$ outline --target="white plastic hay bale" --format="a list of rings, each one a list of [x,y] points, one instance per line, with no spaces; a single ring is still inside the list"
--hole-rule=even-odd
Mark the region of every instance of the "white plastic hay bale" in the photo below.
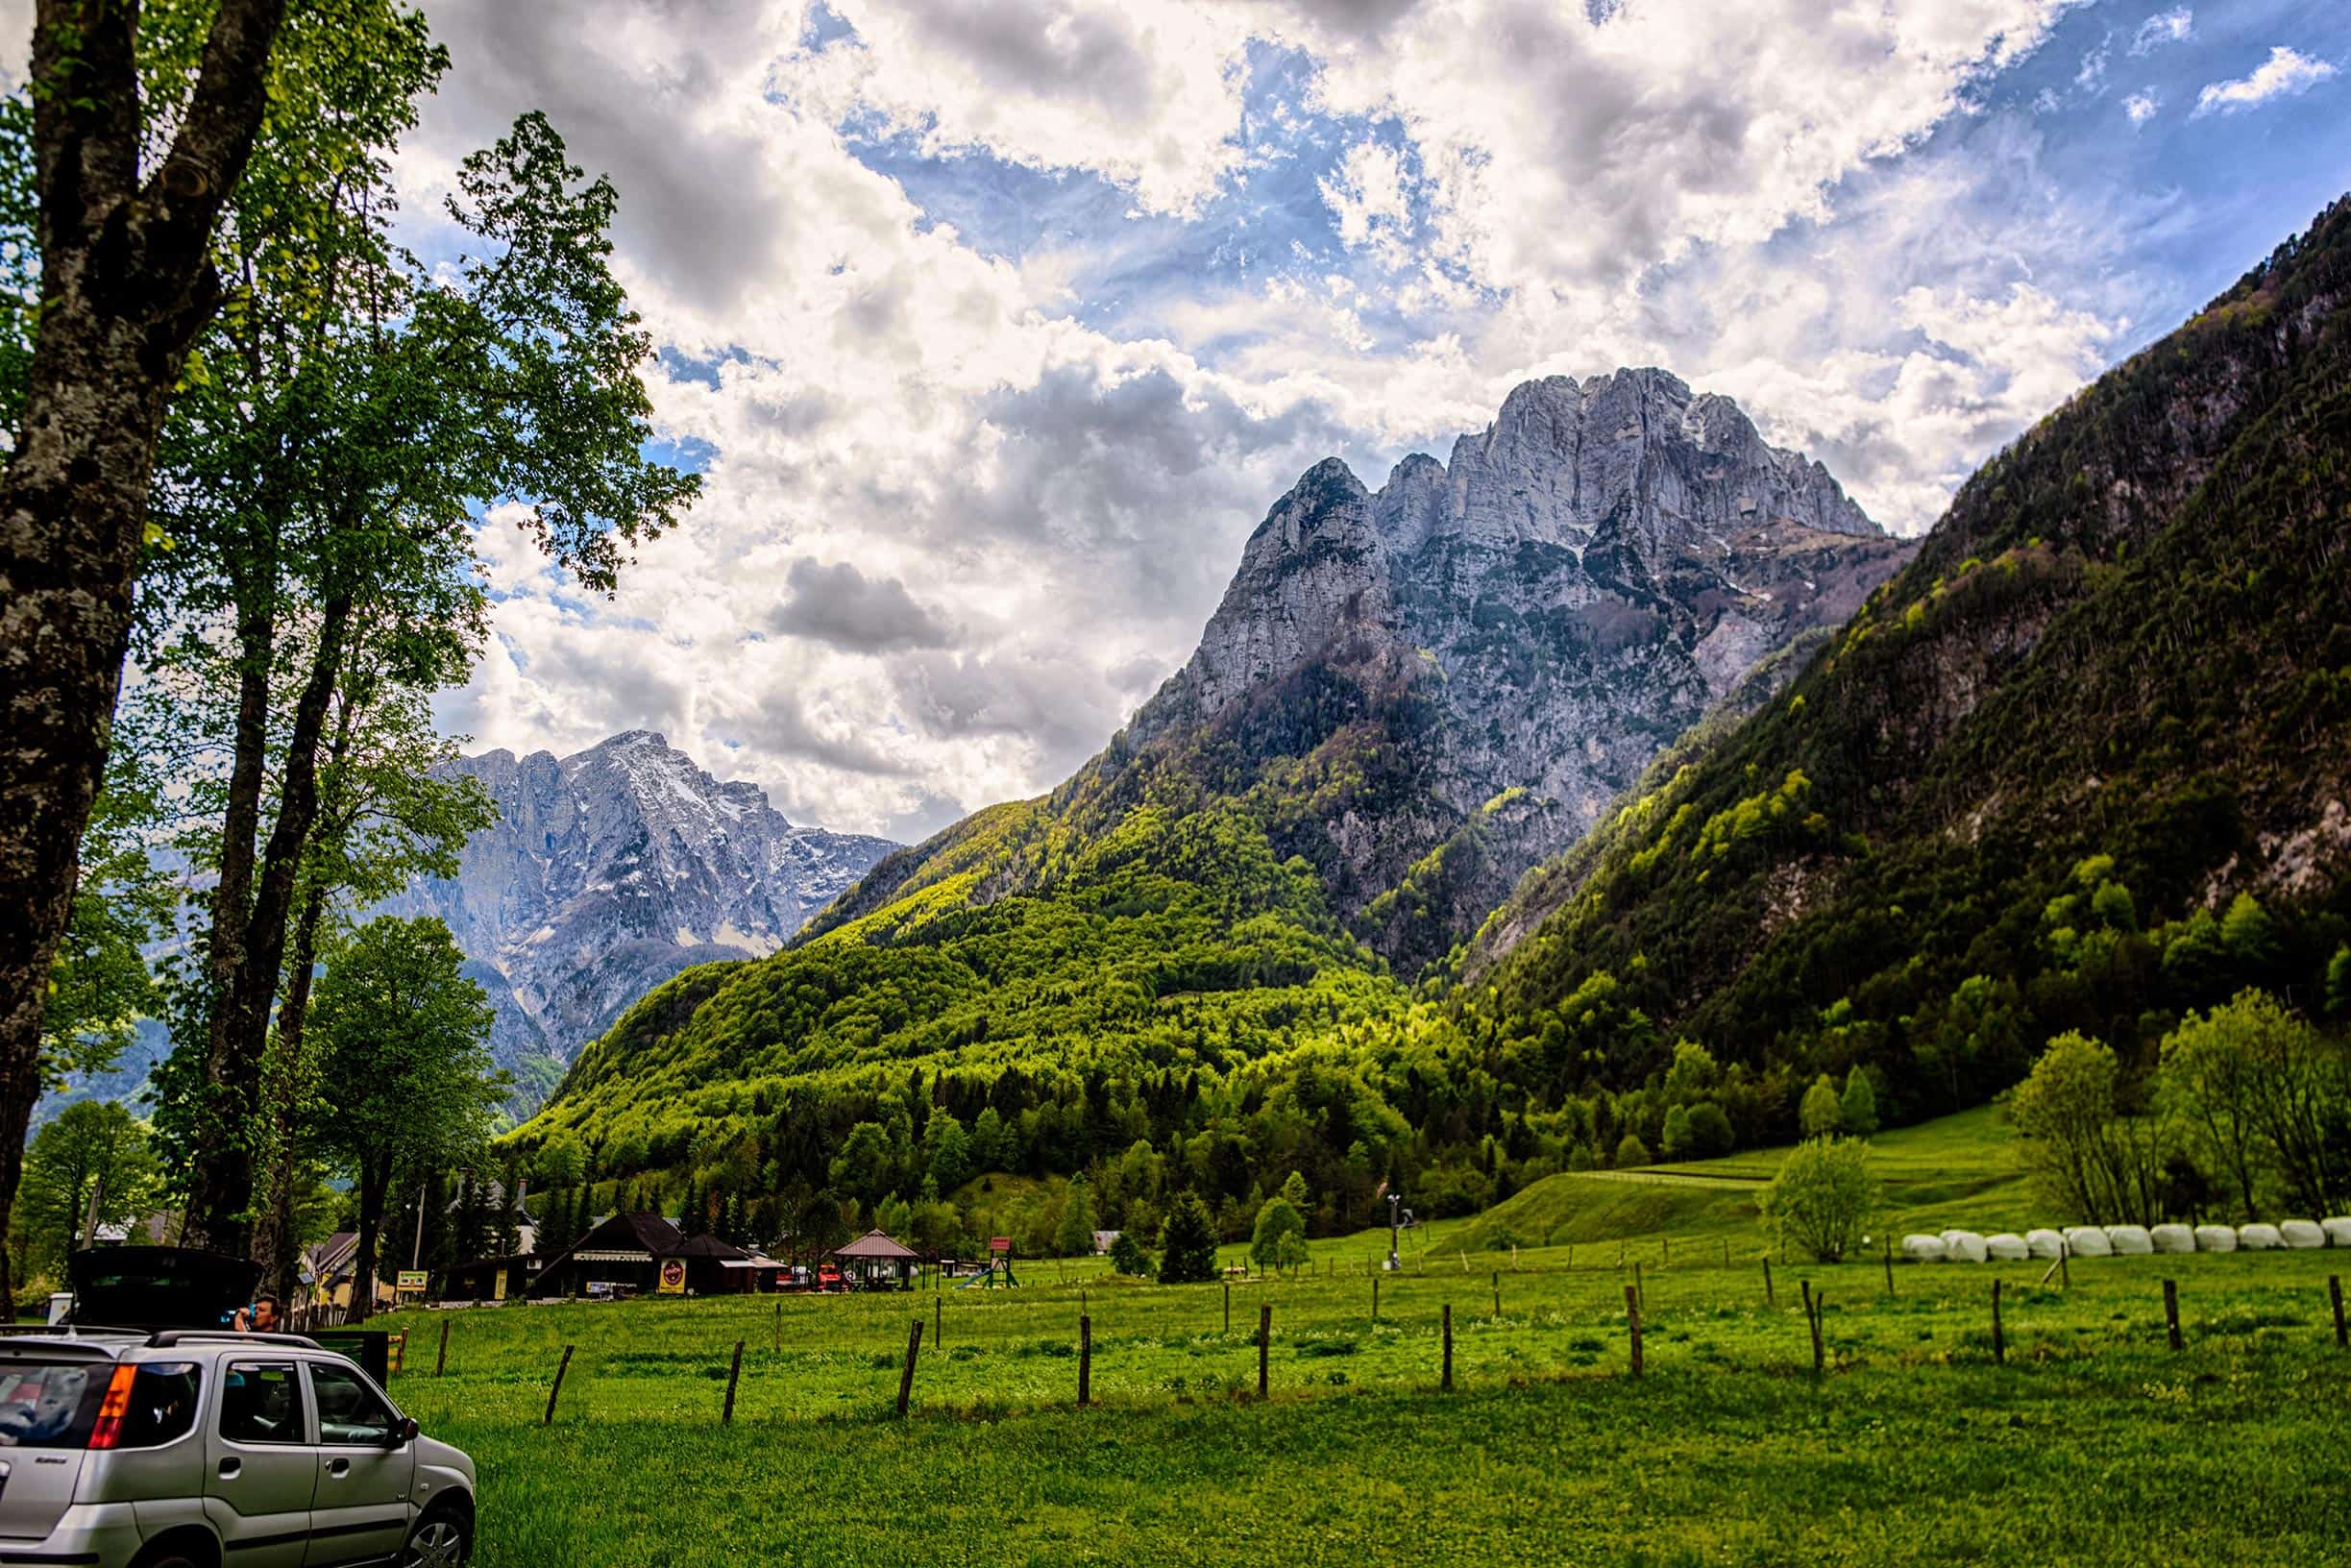
[[[2027,1232],[2023,1239],[2032,1258],[2053,1260],[2064,1256],[2066,1250],[2065,1237],[2059,1231],[2043,1228],[2037,1228]]]
[[[2326,1234],[2319,1224],[2308,1220],[2292,1219],[2279,1222],[2277,1229],[2286,1247],[2296,1250],[2308,1250],[2323,1248],[2327,1243]]]
[[[2206,1224],[2194,1227],[2193,1234],[2198,1251],[2213,1253],[2230,1253],[2238,1250],[2239,1241],[2236,1230],[2229,1225]]]
[[[2247,1223],[2237,1228],[2240,1247],[2244,1250],[2275,1250],[2284,1247],[2284,1239],[2277,1227],[2265,1223]]]
[[[2011,1233],[1999,1233],[1987,1237],[1985,1243],[1987,1254],[1991,1260],[2005,1262],[2024,1261],[2032,1256],[2026,1237]]]
[[[2153,1248],[2150,1234],[2146,1227],[2135,1225],[2112,1225],[2105,1228],[2105,1233],[2115,1254],[2118,1256],[2143,1256],[2152,1254]]]
[[[2103,1258],[2112,1256],[2114,1249],[2106,1231],[2098,1227],[2069,1227],[2065,1230],[2064,1237],[2071,1256],[2082,1258]]]
[[[1902,1253],[1906,1260],[1921,1262],[1940,1262],[1947,1261],[1947,1250],[1942,1237],[1934,1235],[1918,1234],[1905,1237],[1902,1243]]]
[[[2320,1221],[2321,1228],[2327,1237],[2329,1245],[2336,1247],[2351,1248],[2351,1216],[2329,1217]]]
[[[2168,1223],[2153,1226],[2148,1233],[2154,1252],[2164,1254],[2191,1254],[2198,1249],[2194,1230],[2184,1224]]]
[[[1987,1260],[1987,1243],[1980,1234],[1959,1230],[1947,1230],[1941,1235],[1949,1262],[1980,1263]]]

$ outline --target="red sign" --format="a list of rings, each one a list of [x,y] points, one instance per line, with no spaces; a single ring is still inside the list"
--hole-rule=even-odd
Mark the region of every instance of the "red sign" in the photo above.
[[[1009,1254],[1012,1249],[1012,1238],[1003,1237],[991,1237],[990,1246],[991,1251],[994,1253]]]
[[[685,1263],[680,1260],[663,1260],[659,1271],[658,1292],[665,1294],[683,1294],[686,1285],[687,1271]]]

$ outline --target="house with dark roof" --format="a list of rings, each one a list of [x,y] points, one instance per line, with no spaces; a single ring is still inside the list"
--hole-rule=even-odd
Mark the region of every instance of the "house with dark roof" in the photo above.
[[[749,1258],[750,1254],[710,1236],[687,1237],[674,1223],[655,1213],[617,1213],[590,1229],[575,1245],[546,1262],[527,1286],[527,1294],[535,1298],[598,1293],[607,1289],[647,1294],[719,1293],[748,1289],[755,1273],[724,1265]]]

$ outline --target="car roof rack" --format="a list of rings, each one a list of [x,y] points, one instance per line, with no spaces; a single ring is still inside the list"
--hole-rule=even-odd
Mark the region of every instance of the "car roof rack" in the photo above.
[[[186,1342],[247,1342],[258,1345],[315,1350],[324,1348],[314,1339],[306,1335],[216,1329],[164,1329],[150,1333],[147,1342],[151,1348],[172,1348]]]

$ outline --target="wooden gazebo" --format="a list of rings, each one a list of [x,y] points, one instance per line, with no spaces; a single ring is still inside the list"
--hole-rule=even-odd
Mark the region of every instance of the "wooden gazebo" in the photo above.
[[[902,1286],[911,1285],[916,1267],[922,1262],[921,1256],[876,1228],[830,1254],[845,1274],[866,1286],[888,1284]]]

